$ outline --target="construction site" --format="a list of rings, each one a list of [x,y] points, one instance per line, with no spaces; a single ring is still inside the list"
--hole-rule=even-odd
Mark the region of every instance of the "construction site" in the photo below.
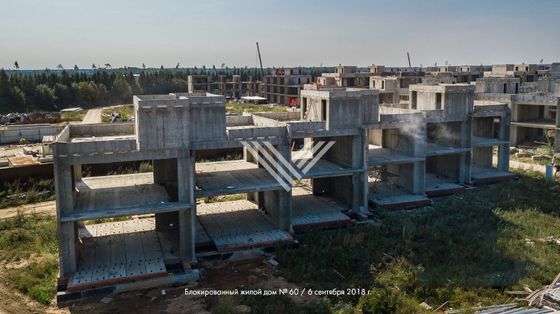
[[[207,93],[196,93],[134,96],[135,122],[91,125],[67,125],[56,137],[52,146],[56,187],[58,234],[60,258],[60,301],[68,300],[109,287],[120,289],[143,282],[148,287],[196,280],[199,274],[195,266],[199,258],[250,249],[293,244],[297,234],[308,230],[348,226],[360,221],[367,221],[375,208],[409,208],[433,204],[430,197],[461,192],[473,185],[510,179],[515,176],[508,171],[511,113],[507,104],[493,101],[475,101],[475,86],[465,84],[409,85],[410,103],[408,108],[379,105],[379,90],[331,85],[306,84],[300,92],[300,112],[246,114],[238,116],[226,116],[224,96]],[[82,177],[84,166],[148,160],[153,166],[153,171],[145,173]],[[207,162],[198,157],[230,149],[243,150],[242,159]],[[210,202],[212,197],[243,194],[232,201]],[[90,222],[115,217],[125,218],[101,223]],[[493,162],[493,153],[497,151],[497,161]]]
[[[0,1],[1,52],[0,57],[0,313],[95,314],[99,313],[170,314],[542,314],[560,313],[560,40],[560,0],[435,1],[207,1],[43,1]]]
[[[556,114],[560,99],[560,63],[546,65],[441,66],[437,67],[335,66],[332,73],[308,74],[301,68],[272,69],[258,81],[250,77],[245,81],[238,75],[188,75],[186,90],[190,92],[133,96],[131,105],[93,109],[80,115],[82,121],[63,122],[57,114],[30,115],[10,114],[3,116],[0,131],[0,182],[10,184],[19,178],[53,179],[55,188],[38,191],[41,200],[51,200],[56,220],[56,243],[58,247],[56,301],[59,307],[72,306],[90,298],[141,290],[190,285],[197,282],[207,285],[208,261],[219,260],[225,263],[247,254],[266,255],[266,269],[278,267],[274,256],[289,265],[290,261],[277,252],[288,249],[308,254],[309,248],[300,247],[312,234],[327,237],[340,230],[351,233],[379,223],[383,217],[442,207],[447,196],[483,194],[488,183],[507,184],[520,177],[517,168],[543,173],[543,186],[556,182],[550,169],[560,160],[560,115]],[[547,297],[554,308],[558,281],[527,296],[529,304],[540,308]],[[37,190],[30,193],[12,189],[0,195],[5,204],[26,204],[36,198]],[[121,107],[132,111],[120,120]],[[102,116],[110,116],[109,122],[102,121]],[[231,112],[231,104],[240,107]],[[49,212],[46,205],[38,210]],[[334,274],[344,280],[336,269]]]

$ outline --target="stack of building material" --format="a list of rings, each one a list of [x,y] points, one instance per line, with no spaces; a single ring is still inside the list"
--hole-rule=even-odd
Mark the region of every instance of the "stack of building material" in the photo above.
[[[552,308],[556,310],[560,310],[560,274],[558,274],[551,284],[533,292],[527,298],[529,305],[535,307],[539,307],[539,308],[544,306]]]
[[[9,166],[12,167],[23,167],[36,165],[40,164],[38,160],[32,156],[30,155],[22,155],[24,156],[20,156],[8,157]]]

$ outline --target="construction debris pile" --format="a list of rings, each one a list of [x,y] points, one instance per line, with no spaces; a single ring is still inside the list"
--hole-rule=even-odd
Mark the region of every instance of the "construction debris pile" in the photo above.
[[[45,123],[57,123],[61,121],[60,113],[56,112],[34,112],[30,113],[11,113],[0,115],[0,125],[15,124],[22,124]]]
[[[525,148],[517,147],[510,147],[510,154],[516,158],[521,160],[526,159],[530,159],[536,162],[549,162],[552,160],[554,152],[552,146],[541,145],[543,146],[539,146],[530,148],[526,147]]]
[[[560,311],[560,274],[558,274],[551,284],[540,289],[533,291],[527,298],[528,304],[533,307],[537,307],[540,308],[545,307]]]

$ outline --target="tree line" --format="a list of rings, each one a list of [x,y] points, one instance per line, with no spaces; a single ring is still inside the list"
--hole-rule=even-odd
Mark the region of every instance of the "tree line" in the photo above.
[[[218,68],[214,66],[210,68],[203,67],[167,69],[123,68],[119,69],[97,68],[87,71],[78,69],[70,70],[66,69],[34,71],[0,69],[0,112],[57,111],[66,108],[80,106],[86,108],[98,106],[130,103],[134,94],[165,94],[173,92],[187,92],[187,79],[189,75],[198,75],[205,74],[211,76],[211,80],[217,80],[220,75],[240,75],[242,81],[251,79],[256,80],[261,80],[261,70],[256,68]],[[317,68],[308,68],[308,74],[318,74],[325,69]],[[275,69],[265,69],[264,75]]]

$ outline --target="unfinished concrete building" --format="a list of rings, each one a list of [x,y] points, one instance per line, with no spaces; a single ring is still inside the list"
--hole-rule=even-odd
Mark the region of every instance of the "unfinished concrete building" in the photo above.
[[[410,85],[410,108],[405,109],[381,106],[379,124],[369,131],[369,147],[370,161],[374,161],[374,165],[392,165],[381,171],[388,172],[385,179],[393,189],[375,188],[384,192],[370,193],[370,198],[378,205],[388,207],[400,207],[411,204],[425,204],[430,201],[424,196],[435,196],[465,190],[465,184],[496,181],[511,178],[508,168],[509,158],[509,130],[510,112],[505,104],[487,102],[474,104],[474,87],[466,84],[441,84],[439,85]],[[499,152],[497,166],[492,164],[492,152],[496,148]],[[391,175],[401,179],[391,182]]]
[[[545,78],[538,78],[535,83],[531,77],[527,83],[529,73],[533,73],[534,67],[522,65],[529,70],[524,72],[526,76],[522,78],[514,74],[521,71],[520,66],[508,65],[494,65],[491,76],[477,79],[476,84],[476,98],[481,100],[502,102],[508,104],[512,112],[511,133],[511,145],[516,146],[535,146],[538,141],[547,142],[549,138],[554,140],[554,150],[560,153],[560,118],[557,114],[557,109],[560,104],[560,97],[555,94],[557,82],[554,70]]]
[[[520,79],[521,83],[531,82],[535,82],[539,77],[539,66],[535,64],[493,64],[491,70],[484,73],[484,77],[516,77]]]
[[[458,67],[457,72],[455,73],[457,80],[458,83],[466,83],[475,82],[478,78],[483,77],[484,73],[484,66],[482,65],[463,65]]]
[[[537,92],[545,93],[549,95],[560,96],[560,63],[553,63],[548,70],[546,70],[543,74],[535,83],[535,88]]]
[[[321,85],[327,86],[350,87],[362,88],[366,88],[370,85],[369,80],[372,73],[366,72],[359,72],[357,66],[337,66],[334,73],[324,73],[319,77],[317,78],[316,82]]]
[[[258,94],[260,82],[256,81],[250,76],[247,81],[242,81],[241,76],[237,75],[228,76],[224,75],[219,75],[216,77],[209,75],[188,75],[188,93],[194,93],[207,92],[218,95],[223,95],[227,99],[239,99],[245,96],[254,96]]]
[[[369,89],[378,89],[380,93],[380,104],[393,104],[397,105],[402,104],[408,104],[409,100],[409,85],[416,84],[422,83],[423,77],[414,74],[410,75],[404,73],[400,75],[388,76],[372,76],[370,79]]]
[[[210,88],[210,77],[207,75],[189,75],[187,78],[187,91],[190,93],[201,93],[208,92]]]
[[[301,112],[267,113],[225,117],[225,97],[206,93],[134,96],[135,123],[85,125],[69,125],[57,135],[53,148],[54,152],[61,281],[59,298],[67,300],[96,291],[113,291],[181,282],[197,278],[198,272],[190,267],[199,257],[292,242],[296,233],[309,229],[350,225],[356,219],[366,219],[371,206],[385,208],[396,208],[431,204],[428,196],[458,192],[470,183],[504,179],[511,176],[508,172],[509,112],[506,105],[492,103],[474,104],[474,87],[469,85],[410,86],[411,108],[405,109],[380,106],[378,90],[319,86],[310,83],[300,94]],[[117,175],[87,176],[81,171],[85,165],[109,164],[123,161],[147,161],[153,166],[149,172]],[[199,157],[226,149],[243,150],[241,159],[221,161],[205,161]],[[492,163],[492,148],[496,146],[500,154],[497,166]],[[235,195],[227,201],[215,202],[220,196]],[[95,223],[114,217],[125,217],[114,221]]]
[[[368,66],[368,72],[372,74],[370,75],[388,76],[408,74],[409,75],[413,74],[418,75],[423,75],[425,68],[419,67],[391,67],[383,65],[378,65],[372,64],[374,65]]]
[[[260,96],[267,98],[269,102],[279,104],[291,106],[299,106],[299,94],[304,84],[308,84],[312,82],[312,75],[304,74],[301,68],[288,68],[286,69],[276,69],[272,74],[264,76],[260,89]]]

